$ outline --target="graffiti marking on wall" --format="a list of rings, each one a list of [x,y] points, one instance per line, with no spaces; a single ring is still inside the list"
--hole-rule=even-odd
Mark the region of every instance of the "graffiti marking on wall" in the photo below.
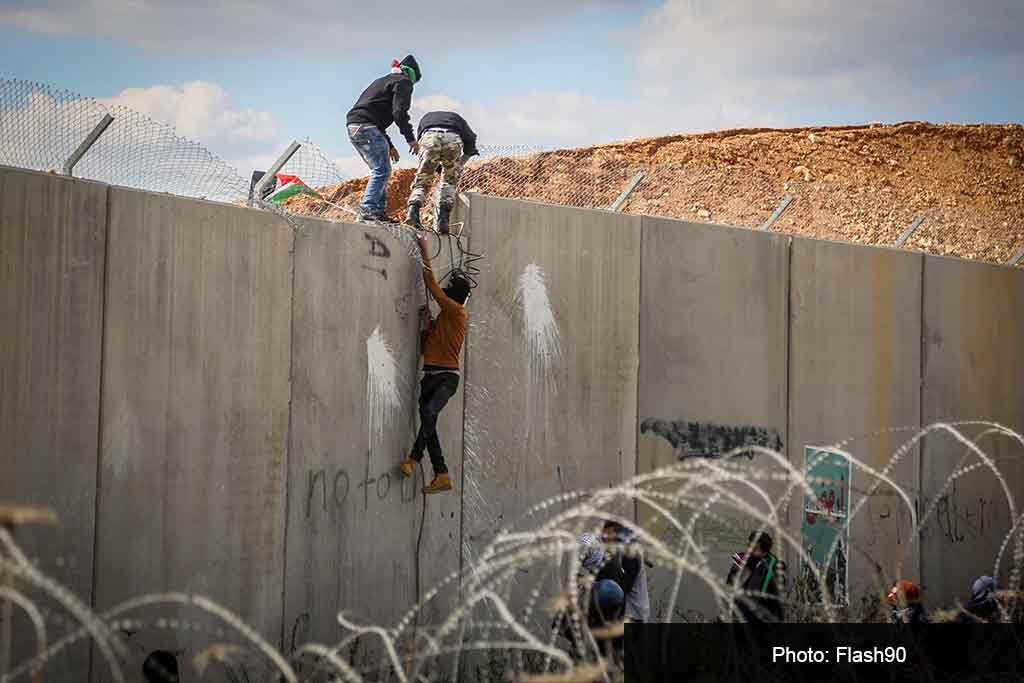
[[[378,238],[364,232],[364,236],[370,243],[369,254],[372,256],[384,258],[390,258],[391,254],[390,250],[384,242]]]
[[[394,483],[392,472],[384,472],[371,477],[368,470],[362,479],[354,482],[346,469],[339,469],[332,472],[326,469],[310,469],[307,474],[305,518],[310,519],[315,511],[326,512],[330,509],[344,510],[349,502],[353,487],[362,493],[363,511],[368,511],[371,501],[371,492],[376,500],[386,502],[398,492],[402,504],[415,501],[416,493],[414,478],[400,478],[400,483]]]
[[[692,422],[649,418],[642,421],[640,428],[641,434],[653,434],[662,438],[670,443],[681,461],[691,457],[715,457],[739,448],[754,446],[766,448],[781,452],[783,448],[783,442],[777,430],[760,427],[741,425],[725,425],[703,422]]]
[[[965,495],[955,480],[947,492],[938,499],[933,517],[928,523],[935,525],[942,536],[951,543],[960,543],[992,537],[994,530],[1001,529],[1002,518],[999,514],[1001,508],[985,497]],[[1002,535],[1003,531],[997,531],[996,536]]]
[[[367,265],[362,265],[361,268],[376,273],[378,273],[382,276],[384,280],[388,279],[387,271],[383,268],[378,269]]]

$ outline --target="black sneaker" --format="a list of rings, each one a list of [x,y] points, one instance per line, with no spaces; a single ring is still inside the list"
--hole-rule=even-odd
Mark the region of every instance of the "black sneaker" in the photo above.
[[[364,223],[370,223],[390,225],[396,225],[399,224],[384,213],[376,214],[364,214],[360,213],[358,219],[359,222]]]

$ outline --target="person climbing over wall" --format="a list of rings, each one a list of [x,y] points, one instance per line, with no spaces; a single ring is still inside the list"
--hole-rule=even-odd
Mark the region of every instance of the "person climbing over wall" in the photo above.
[[[363,196],[358,217],[361,222],[391,222],[386,213],[386,192],[393,162],[397,163],[400,157],[385,130],[393,123],[397,124],[401,133],[408,143],[413,154],[419,154],[419,147],[413,132],[409,112],[414,84],[418,83],[422,77],[420,67],[413,55],[407,55],[401,62],[392,61],[391,73],[375,80],[365,89],[347,115],[346,121],[350,140],[371,171]]]
[[[448,234],[450,217],[456,197],[457,188],[465,162],[472,156],[479,154],[476,144],[477,137],[464,118],[455,112],[441,111],[430,111],[421,118],[418,126],[419,163],[408,202],[407,223],[421,230],[420,209],[436,171],[441,170],[442,176],[435,229],[441,234]]]
[[[459,383],[459,357],[468,327],[468,316],[464,306],[470,294],[471,285],[469,279],[457,272],[453,273],[447,287],[442,290],[433,272],[426,235],[418,232],[416,237],[423,260],[423,276],[427,289],[441,309],[436,319],[431,318],[428,301],[422,312],[421,339],[423,362],[423,377],[421,381],[419,401],[420,427],[410,456],[400,464],[400,471],[407,477],[412,476],[426,448],[429,452],[434,478],[422,491],[429,494],[451,490],[452,486],[437,432],[438,415],[456,391]]]

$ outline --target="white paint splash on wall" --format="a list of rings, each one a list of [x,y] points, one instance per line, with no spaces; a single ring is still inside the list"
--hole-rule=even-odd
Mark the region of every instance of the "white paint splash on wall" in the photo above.
[[[536,263],[527,265],[520,277],[516,298],[522,307],[523,314],[524,334],[526,338],[528,373],[526,379],[526,390],[525,439],[529,447],[533,445],[532,438],[546,434],[550,426],[551,412],[548,402],[553,400],[558,391],[556,370],[560,360],[561,352],[559,331],[546,285],[544,272]],[[542,450],[531,450],[539,455]]]
[[[402,397],[399,368],[392,352],[378,325],[366,342],[368,368],[367,379],[368,431],[371,445],[383,435],[394,416],[401,412],[402,404]]]
[[[524,318],[524,327],[531,370],[546,371],[556,363],[561,354],[559,332],[550,301],[543,272],[539,266],[531,262],[524,270],[519,279],[518,299],[523,308]]]

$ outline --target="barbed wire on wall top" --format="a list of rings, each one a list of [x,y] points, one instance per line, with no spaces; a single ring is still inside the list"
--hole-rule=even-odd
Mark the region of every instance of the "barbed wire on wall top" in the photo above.
[[[0,78],[0,164],[48,172],[58,173],[80,144],[107,114],[114,120],[75,166],[73,175],[110,184],[183,196],[230,202],[245,201],[249,183],[232,167],[197,142],[178,135],[174,129],[126,106],[109,104],[33,81]]]

